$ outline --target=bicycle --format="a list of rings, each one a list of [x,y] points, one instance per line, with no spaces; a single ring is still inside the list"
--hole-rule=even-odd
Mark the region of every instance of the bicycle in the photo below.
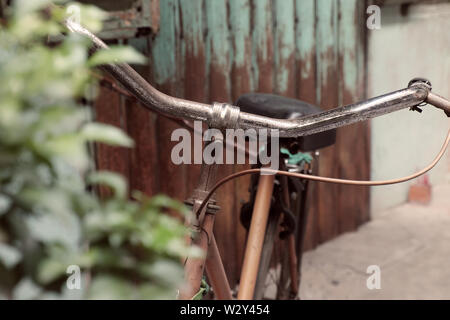
[[[213,233],[214,218],[219,208],[213,197],[215,191],[226,182],[243,175],[253,174],[250,201],[241,208],[241,220],[248,228],[247,241],[237,299],[263,299],[265,281],[271,272],[276,274],[277,288],[276,298],[297,298],[301,263],[301,250],[306,220],[308,184],[309,180],[324,182],[371,186],[399,183],[415,178],[433,168],[443,155],[450,141],[450,130],[439,153],[429,166],[412,175],[398,179],[379,181],[361,181],[330,178],[317,176],[313,160],[290,164],[290,156],[297,151],[314,151],[334,143],[336,128],[406,108],[421,112],[420,107],[427,103],[443,110],[450,118],[450,101],[432,92],[431,84],[427,79],[418,78],[412,79],[406,88],[350,105],[325,111],[304,102],[272,95],[250,94],[242,96],[234,105],[223,103],[204,104],[172,97],[158,91],[127,64],[108,64],[101,67],[148,108],[171,118],[187,120],[200,120],[207,123],[209,127],[221,130],[229,128],[255,129],[264,128],[275,129],[279,132],[281,145],[287,150],[288,159],[280,155],[281,170],[270,169],[259,166],[233,174],[215,183],[215,174],[218,168],[217,164],[202,164],[201,175],[197,188],[187,202],[193,208],[193,220],[187,222],[195,234],[191,242],[206,252],[206,258],[188,257],[185,263],[186,286],[180,292],[179,299],[191,299],[199,290],[205,269],[216,299],[233,299],[232,291],[228,282]],[[281,213],[283,217],[281,237],[285,242],[287,255],[279,266],[271,269],[271,258],[278,230]],[[109,48],[99,38],[75,22],[67,20],[66,25],[70,31],[89,37],[93,44],[92,52]]]

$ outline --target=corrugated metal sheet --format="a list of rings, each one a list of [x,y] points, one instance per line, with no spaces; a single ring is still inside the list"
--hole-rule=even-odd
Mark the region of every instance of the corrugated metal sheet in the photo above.
[[[364,94],[365,64],[364,46],[365,28],[365,1],[347,0],[160,0],[160,30],[155,36],[130,41],[151,58],[151,68],[139,70],[164,93],[204,102],[220,101],[233,102],[241,94],[252,91],[277,93],[315,103],[326,109],[361,99]],[[97,103],[98,120],[122,125],[136,141],[137,146],[132,152],[102,147],[98,150],[100,167],[119,170],[130,177],[131,186],[150,195],[163,192],[182,200],[192,192],[199,173],[199,165],[177,166],[170,161],[171,146],[170,135],[177,125],[140,107],[133,102],[121,101],[114,92],[104,88]],[[313,196],[311,219],[308,224],[306,247],[310,248],[343,232],[353,230],[368,218],[368,189],[359,187],[316,184]],[[241,203],[247,199],[248,178],[242,178],[224,186],[218,193],[218,200],[222,208],[216,219],[216,236],[231,283],[237,282],[245,241],[245,230],[240,226],[238,214]],[[321,152],[320,175],[364,179],[369,178],[369,141],[367,124],[358,124],[339,130],[336,145]],[[246,165],[226,165],[220,171],[220,177],[241,169]]]

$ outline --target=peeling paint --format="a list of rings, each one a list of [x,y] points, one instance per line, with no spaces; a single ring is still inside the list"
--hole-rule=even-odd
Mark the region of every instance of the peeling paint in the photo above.
[[[206,102],[207,80],[205,46],[203,36],[204,25],[203,16],[203,0],[180,0],[180,18],[182,26],[183,37],[181,45],[182,47],[182,66],[184,69],[184,97],[195,101]]]
[[[232,39],[234,52],[233,57],[233,61],[237,67],[242,67],[246,62],[246,46],[250,32],[250,5],[248,0],[233,0],[229,1],[230,11],[230,21],[231,29],[233,33],[233,37]]]
[[[272,38],[272,30],[271,26],[272,22],[272,17],[271,0],[259,0],[257,1],[253,1],[253,14],[252,37],[253,54],[252,57],[252,64],[254,76],[254,83],[257,84],[256,90],[262,92],[268,92],[272,91],[272,59],[273,55]]]
[[[333,69],[337,68],[337,20],[337,1],[323,0],[316,0],[317,28],[316,45],[318,64],[317,77],[318,75],[317,97],[317,101],[323,106],[325,96],[330,94],[327,90],[323,91],[322,89],[328,85],[332,86],[333,84],[329,81],[337,81],[333,75]]]
[[[229,1],[231,34],[232,52],[233,50],[232,58],[231,81],[232,81],[231,90],[232,101],[236,101],[239,96],[244,93],[250,92],[254,86],[252,77],[251,76],[251,33],[250,29],[251,19],[250,0],[237,0],[235,1]]]
[[[183,32],[185,39],[189,39],[191,41],[185,41],[185,45],[188,47],[188,51],[192,51],[194,55],[198,56],[199,52],[199,45],[202,41],[203,25],[202,13],[203,7],[202,9],[203,0],[180,0],[180,7],[182,15]]]
[[[293,76],[295,67],[294,63],[295,47],[295,26],[294,15],[295,13],[293,0],[274,0],[273,4],[275,15],[274,19],[276,23],[274,33],[274,51],[275,67],[277,71],[275,74],[275,84],[277,92],[281,94],[292,96],[294,95],[294,80]]]
[[[177,30],[179,30],[178,7],[178,0],[165,0],[160,3],[160,9],[161,27],[152,45],[152,55],[154,78],[157,84],[161,85],[174,78],[176,75],[177,70],[176,57]]]
[[[355,91],[357,84],[358,67],[356,55],[357,53],[356,49],[357,47],[358,32],[357,28],[359,27],[355,22],[357,4],[357,0],[347,0],[343,1],[341,0],[340,5],[339,39],[339,47],[341,58],[341,70],[342,74],[340,75],[343,80],[344,86],[343,90],[348,90]]]
[[[226,0],[215,0],[213,1],[206,1],[206,7],[208,34],[207,41],[208,61],[218,66],[224,67],[226,71],[229,66],[229,58],[230,50],[228,38],[227,9]]]
[[[311,76],[312,68],[313,67],[310,58],[311,54],[315,54],[315,7],[314,0],[296,0],[296,15],[298,20],[296,36],[296,45],[298,52],[298,59],[305,62],[302,66],[300,76],[303,79],[307,79]]]

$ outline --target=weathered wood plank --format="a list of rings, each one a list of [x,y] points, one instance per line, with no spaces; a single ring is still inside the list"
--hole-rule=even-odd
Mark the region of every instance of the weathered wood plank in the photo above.
[[[231,101],[230,79],[229,77],[231,69],[230,56],[230,46],[228,24],[228,9],[226,0],[217,0],[213,1],[206,1],[206,20],[208,31],[206,41],[207,55],[207,60],[209,63],[209,95],[210,101],[227,102]],[[234,234],[234,188],[234,184],[230,183],[225,185],[217,194],[217,199],[222,210],[216,217],[215,232],[219,250],[222,254],[226,252],[224,260],[224,266],[227,273],[228,279],[231,284],[236,283],[235,263],[236,261],[236,238],[229,235]],[[233,173],[233,165],[222,165],[218,173],[218,179]]]
[[[365,15],[357,0],[340,0],[339,17],[339,61],[340,75],[339,82],[340,104],[351,104],[362,98],[361,93],[361,80],[359,76],[361,68],[361,57],[364,53],[360,33],[365,29],[360,27],[359,18]],[[341,166],[340,175],[350,179],[369,179],[370,165],[369,145],[367,123],[360,123],[340,129],[338,160]],[[355,229],[368,214],[369,208],[369,189],[355,186],[339,186],[339,204],[338,208],[339,224],[339,232],[347,232]]]
[[[296,0],[295,6],[296,20],[297,20],[296,29],[297,79],[297,98],[316,105],[316,23],[315,19],[316,15],[315,4],[315,0]],[[317,206],[318,202],[317,182],[309,181],[309,203],[308,220],[306,230],[304,245],[304,250],[314,248],[318,241],[319,228],[318,221],[318,210]]]
[[[357,62],[356,58],[357,50],[356,46],[358,27],[355,23],[357,1],[348,0],[339,2],[339,71],[340,75],[339,80],[339,102],[341,105],[351,103],[356,99],[357,81]],[[340,149],[338,154],[341,165],[340,174],[348,178],[355,178],[355,172],[359,166],[355,166],[353,162],[358,158],[357,140],[358,125],[353,125],[340,129],[339,139]],[[356,220],[355,212],[357,209],[358,200],[356,196],[359,194],[362,188],[353,186],[339,186],[340,190],[338,212],[339,231],[346,232],[354,229]],[[345,194],[347,192],[351,193]]]
[[[337,1],[321,0],[316,1],[317,8],[317,32],[316,45],[318,57],[317,76],[318,76],[317,93],[318,104],[325,109],[336,107],[338,103],[338,62],[337,57],[338,31],[337,24],[338,10]],[[338,195],[339,187],[336,185],[321,183],[317,185],[319,194],[318,205],[319,238],[321,242],[334,237],[338,234],[338,225],[336,207],[338,203]],[[323,176],[337,177],[339,174],[340,165],[337,161],[338,144],[334,146],[326,148],[321,151],[319,170],[319,174]]]
[[[155,122],[157,117],[156,114],[145,108],[135,100],[126,99],[125,102],[127,129],[129,134],[135,142],[135,147],[129,151],[130,159],[130,190],[138,190],[150,196],[156,194],[159,189],[159,168],[157,146],[157,135]],[[147,56],[149,55],[149,40],[146,38],[130,39],[129,44]],[[149,80],[150,73],[150,69],[149,65],[141,65],[139,66],[133,66],[143,77]]]
[[[232,57],[231,80],[231,89],[232,101],[236,101],[241,94],[250,92],[253,88],[251,74],[251,46],[250,15],[250,0],[233,0],[229,2],[230,14],[229,13],[230,18],[232,49],[233,54]]]
[[[105,87],[100,87],[100,91],[94,106],[96,121],[114,126],[126,130],[126,125],[124,107],[121,103],[121,96],[115,91]],[[123,175],[128,181],[129,177],[129,172],[128,149],[110,146],[103,144],[97,143],[95,148],[96,150],[96,161],[98,170],[104,170],[113,171]],[[107,188],[101,187],[99,189],[100,196],[105,197],[111,194]]]
[[[232,101],[236,101],[241,94],[251,92],[253,88],[252,84],[251,69],[251,42],[250,19],[251,9],[249,0],[229,0],[232,50],[233,54],[231,73],[231,85]],[[245,247],[246,231],[241,224],[239,219],[240,209],[243,203],[248,202],[249,194],[248,190],[251,176],[245,176],[234,181],[235,195],[235,207],[233,217],[234,233],[236,240],[235,246],[236,256],[234,271],[236,280],[239,277],[241,269]],[[247,164],[236,164],[234,170],[238,171],[247,169],[251,166]]]
[[[128,132],[135,142],[135,147],[130,150],[130,190],[138,190],[150,196],[158,193],[160,180],[159,175],[159,168],[156,136],[157,138],[156,125],[156,120],[157,116],[146,109],[140,104],[133,101],[127,101],[126,105],[127,111]]]
[[[272,24],[272,9],[270,0],[258,0],[252,2],[253,8],[252,17],[253,21],[252,30],[252,57],[253,75],[256,92],[262,92],[271,93],[273,89],[273,76],[274,72],[273,67],[273,47]]]
[[[229,77],[230,69],[230,49],[228,23],[226,17],[228,16],[227,9],[227,0],[218,0],[216,1],[206,1],[206,17],[208,32],[206,41],[207,49],[207,60],[209,63],[209,88],[210,100],[216,100],[222,102],[230,101],[230,81]]]
[[[184,97],[187,99],[200,102],[207,102],[207,84],[206,61],[204,40],[203,31],[204,27],[203,18],[203,0],[180,0],[180,9],[182,33],[182,61],[184,68]],[[189,196],[193,191],[197,185],[200,174],[201,165],[195,163],[193,158],[192,163],[187,169],[187,191]],[[195,150],[194,145],[194,141],[192,141],[192,150]]]
[[[314,0],[296,0],[296,18],[298,21],[296,25],[296,45],[298,64],[298,98],[307,102],[315,104],[316,102],[316,37],[316,25],[315,21],[316,13]]]
[[[274,24],[274,44],[275,76],[275,92],[283,96],[296,97],[295,58],[295,20],[294,0],[273,0]]]
[[[152,61],[153,81],[160,90],[168,94],[177,96],[181,94],[179,83],[180,70],[181,66],[179,61],[180,55],[179,32],[180,32],[179,9],[179,5],[178,0],[168,0],[160,2],[160,23],[161,27],[152,44]],[[171,135],[173,131],[179,127],[170,120],[159,115],[157,122],[158,132],[158,145],[159,166],[160,192],[166,193],[179,200],[183,200],[187,196],[186,169],[184,166],[176,165],[171,161],[171,153],[172,147],[178,142],[171,142]]]

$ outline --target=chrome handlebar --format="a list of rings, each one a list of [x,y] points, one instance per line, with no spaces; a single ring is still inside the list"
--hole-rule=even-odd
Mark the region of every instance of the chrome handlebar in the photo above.
[[[435,106],[436,107],[443,110],[449,118],[450,116],[450,101],[441,96],[430,91],[428,94],[426,101],[428,103]]]
[[[295,137],[307,135],[351,124],[406,108],[412,108],[424,102],[429,103],[444,110],[450,117],[450,101],[431,92],[431,87],[425,83],[416,82],[407,88],[403,89],[364,101],[296,119],[276,119],[239,111],[238,107],[224,103],[216,103],[210,105],[182,99],[169,96],[159,91],[152,86],[133,69],[127,64],[121,63],[119,64],[106,64],[101,67],[119,82],[148,108],[168,116],[194,120],[200,120],[208,123],[210,127],[219,128],[264,128],[279,129],[279,137]],[[91,52],[108,48],[104,42],[88,30],[71,20],[66,20],[65,24],[70,31],[86,36],[93,42]]]

